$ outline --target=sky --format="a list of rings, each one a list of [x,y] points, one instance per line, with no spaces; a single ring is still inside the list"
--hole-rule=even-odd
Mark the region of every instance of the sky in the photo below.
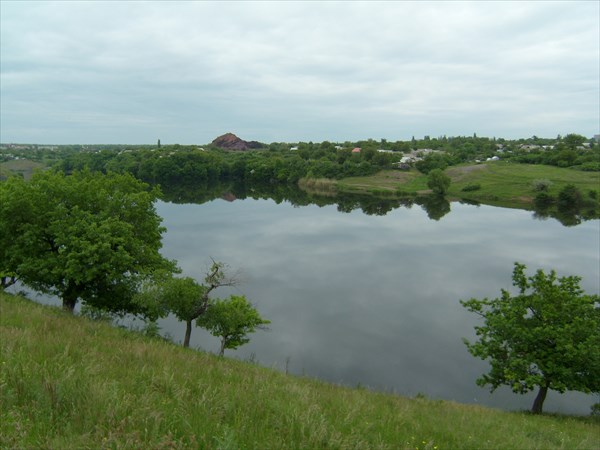
[[[373,2],[194,2],[0,1],[0,143],[75,144],[156,144],[204,144],[229,131],[244,139],[265,142],[340,142],[367,139],[407,140],[412,138],[473,135],[511,139],[574,133],[590,137],[600,132],[600,1]]]

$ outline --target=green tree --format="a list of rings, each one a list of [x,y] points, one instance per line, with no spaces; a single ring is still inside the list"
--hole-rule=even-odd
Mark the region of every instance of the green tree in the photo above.
[[[533,277],[526,277],[524,264],[515,263],[512,279],[514,286],[518,288],[519,294],[514,296],[504,289],[500,298],[477,300],[461,301],[462,306],[484,318],[484,326],[474,327],[479,340],[474,343],[465,342],[470,353],[484,360],[489,359],[491,367],[489,372],[478,379],[477,384],[481,386],[489,384],[492,391],[501,385],[507,385],[516,393],[525,393],[539,387],[539,391],[532,406],[532,412],[540,414],[549,388],[562,393],[568,390],[587,392],[600,392],[600,297],[596,295],[586,295],[580,287],[580,277],[570,276],[558,278],[553,270],[547,275],[540,269]]]
[[[562,141],[568,148],[572,150],[576,149],[576,147],[581,145],[588,139],[584,136],[572,133],[571,134],[567,134],[562,140]]]
[[[451,178],[440,169],[435,169],[429,172],[428,177],[427,183],[429,188],[431,188],[434,193],[441,196],[445,195],[451,183]]]
[[[577,187],[572,184],[568,184],[562,188],[558,195],[558,205],[560,209],[567,210],[572,210],[577,209],[581,207],[583,201],[583,197],[581,193]]]
[[[226,272],[226,266],[222,263],[214,261],[205,278],[205,284],[201,284],[189,277],[182,278],[176,277],[165,277],[159,280],[154,280],[141,288],[136,297],[136,302],[146,310],[151,318],[165,317],[172,312],[178,319],[186,323],[186,331],[182,347],[189,347],[193,321],[203,316],[211,306],[210,293],[219,287],[236,285],[238,281],[235,276],[228,276]]]
[[[28,183],[16,177],[0,184],[0,274],[15,276],[24,284],[42,292],[59,296],[65,309],[72,312],[77,302],[82,301],[90,306],[118,313],[126,312],[137,313],[143,312],[131,300],[141,282],[150,277],[158,270],[175,271],[175,263],[160,255],[162,226],[153,204],[159,194],[128,174],[114,174],[106,175],[84,171],[68,176],[54,172],[36,173]]]
[[[446,155],[439,153],[431,153],[426,155],[423,159],[415,163],[415,167],[422,173],[427,174],[433,170],[438,169],[443,170],[448,167],[448,158]]]
[[[232,296],[228,299],[222,300],[219,299],[212,302],[206,314],[200,317],[197,322],[199,326],[206,328],[212,335],[221,338],[220,353],[223,357],[225,349],[235,349],[249,342],[248,334],[253,332],[257,329],[263,329],[270,321],[262,318],[254,306],[250,304],[244,296]]]

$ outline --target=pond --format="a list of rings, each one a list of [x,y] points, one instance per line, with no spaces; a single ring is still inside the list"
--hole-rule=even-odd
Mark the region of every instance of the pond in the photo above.
[[[184,275],[202,280],[212,258],[241,271],[243,282],[236,288],[214,292],[219,297],[243,293],[271,323],[269,331],[256,331],[248,344],[235,351],[226,350],[226,356],[255,361],[264,366],[333,382],[411,396],[422,394],[430,398],[480,404],[512,410],[529,409],[535,395],[519,396],[502,387],[492,394],[475,384],[476,379],[488,366],[470,355],[461,339],[472,339],[479,319],[459,305],[459,299],[498,297],[502,288],[510,289],[513,262],[526,263],[529,275],[538,269],[555,269],[559,275],[582,275],[582,288],[591,294],[600,292],[600,220],[591,220],[569,228],[554,219],[539,220],[529,211],[452,203],[450,212],[433,221],[424,206],[400,207],[379,215],[369,215],[358,209],[347,208],[343,213],[333,204],[296,206],[288,202],[259,199],[234,200],[233,194],[201,204],[157,203],[157,209],[167,230],[164,239],[163,254],[178,261]],[[599,401],[598,397],[575,393],[560,394],[550,391],[544,410],[589,415],[591,403]],[[218,339],[195,327],[190,346],[218,353]],[[159,325],[177,341],[183,341],[184,325],[169,317]]]

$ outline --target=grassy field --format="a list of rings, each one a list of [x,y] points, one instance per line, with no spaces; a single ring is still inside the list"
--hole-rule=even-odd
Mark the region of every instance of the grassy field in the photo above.
[[[248,363],[218,357],[79,317],[73,317],[56,308],[39,305],[25,299],[0,293],[0,448],[83,449],[87,448],[146,449],[200,448],[213,449],[581,449],[600,448],[599,420],[591,417],[537,416],[420,398],[412,399],[360,389],[352,389],[285,374]]]
[[[537,180],[548,180],[552,183],[549,189],[549,194],[555,197],[566,184],[575,184],[586,197],[590,190],[596,191],[600,199],[600,172],[585,172],[550,166],[494,162],[482,164],[453,166],[445,170],[452,181],[447,197],[458,199],[462,198],[493,205],[523,208],[531,207],[536,193],[532,183]],[[414,169],[408,172],[388,170],[372,176],[349,178],[338,181],[337,189],[341,192],[364,192],[376,195],[385,191],[410,194],[428,193],[427,177]],[[479,189],[466,192],[461,189],[469,185],[480,185]]]
[[[0,179],[5,178],[11,175],[16,174],[20,174],[27,180],[32,176],[35,170],[40,170],[46,167],[46,165],[42,163],[38,162],[21,159],[22,160],[13,160],[0,163]]]

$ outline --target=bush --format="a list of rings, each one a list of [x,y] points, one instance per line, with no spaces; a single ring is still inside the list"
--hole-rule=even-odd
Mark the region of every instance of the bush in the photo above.
[[[534,190],[540,192],[547,192],[552,184],[551,180],[543,179],[533,180],[532,185]]]
[[[434,154],[429,154],[423,159],[415,163],[415,167],[424,174],[428,174],[432,171],[436,169],[443,170],[447,168],[449,164],[448,159],[445,155],[437,153],[432,153]]]
[[[552,204],[554,203],[554,199],[551,195],[546,192],[539,192],[534,199],[534,204],[536,208],[540,208],[541,209],[546,208]]]
[[[427,184],[430,189],[437,195],[444,195],[447,191],[451,183],[451,178],[445,173],[440,169],[434,169],[429,172]]]
[[[558,204],[559,208],[564,209],[576,209],[580,207],[583,200],[582,195],[578,188],[572,184],[568,184],[559,192],[558,197]]]
[[[470,183],[461,189],[461,191],[466,192],[475,191],[481,189],[481,185],[479,184],[474,184]]]
[[[592,162],[586,162],[580,165],[575,167],[577,170],[586,171],[600,171],[600,162],[594,161]]]

